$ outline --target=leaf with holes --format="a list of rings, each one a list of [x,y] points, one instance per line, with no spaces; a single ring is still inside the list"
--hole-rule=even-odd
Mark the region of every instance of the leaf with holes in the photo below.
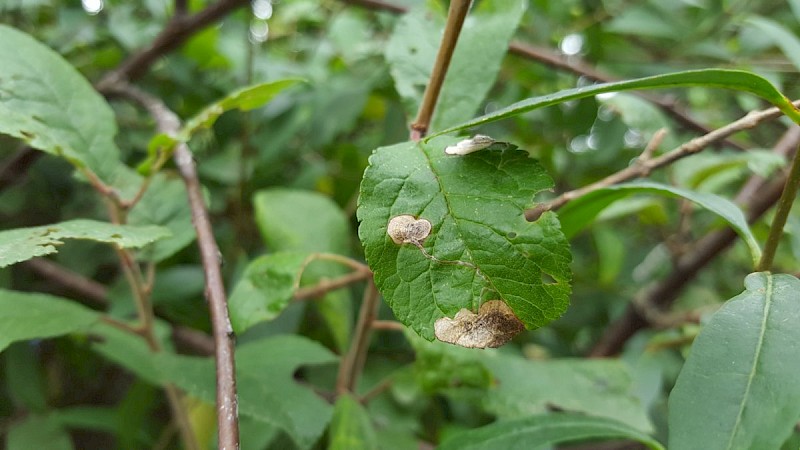
[[[443,149],[459,140],[442,137],[423,144],[410,142],[377,149],[371,157],[362,182],[358,208],[359,232],[369,265],[375,273],[375,281],[398,319],[428,340],[434,339],[434,324],[438,319],[454,317],[462,308],[477,313],[481,304],[492,299],[504,301],[527,329],[540,327],[559,317],[567,309],[571,275],[569,246],[553,213],[544,214],[532,224],[524,220],[524,211],[533,206],[534,194],[552,187],[552,181],[540,164],[512,145],[501,143],[465,156],[446,155]],[[405,215],[414,216],[420,223],[405,223],[400,235],[394,226],[391,237],[386,231],[391,219]]]
[[[120,247],[141,247],[160,239],[170,236],[170,230],[164,227],[152,225],[139,226],[129,225],[120,225],[91,220],[79,219],[54,224],[36,227],[13,229],[0,232],[0,268],[36,257],[58,252],[56,246],[62,245],[64,239],[77,239],[90,240],[114,244]]]

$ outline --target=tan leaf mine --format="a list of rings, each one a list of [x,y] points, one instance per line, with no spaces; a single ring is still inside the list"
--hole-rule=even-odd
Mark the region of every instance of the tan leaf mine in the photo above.
[[[484,303],[476,314],[466,309],[462,309],[452,318],[444,317],[437,320],[434,325],[435,337],[441,341],[468,348],[495,348],[503,345],[524,330],[524,326],[505,302],[498,300],[491,300]]]
[[[387,228],[387,234],[390,236],[394,243],[400,245],[406,243],[410,243],[419,246],[431,232],[432,226],[428,220],[424,219],[418,219],[410,215],[401,215],[392,218],[389,222]]]

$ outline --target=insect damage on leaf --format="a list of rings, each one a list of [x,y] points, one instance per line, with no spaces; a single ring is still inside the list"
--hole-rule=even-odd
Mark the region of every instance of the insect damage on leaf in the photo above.
[[[392,218],[389,222],[387,228],[387,233],[396,244],[400,245],[406,243],[410,243],[419,246],[431,232],[432,226],[428,220],[424,219],[418,219],[410,215],[401,215]]]
[[[465,155],[487,148],[496,142],[494,139],[488,136],[478,134],[472,138],[463,140],[454,145],[449,146],[445,148],[445,153],[449,155]]]
[[[498,300],[491,300],[481,305],[477,315],[466,309],[461,309],[454,318],[444,317],[437,320],[434,325],[435,337],[441,341],[468,348],[493,348],[500,347],[526,328],[505,302]]]

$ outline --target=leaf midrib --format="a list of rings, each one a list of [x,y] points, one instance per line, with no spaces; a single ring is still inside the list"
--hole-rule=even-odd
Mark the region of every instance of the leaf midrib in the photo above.
[[[737,434],[741,424],[744,411],[757,369],[763,344],[767,323],[769,316],[772,298],[773,284],[773,276],[770,274],[763,275],[767,278],[767,286],[765,291],[764,312],[762,316],[761,326],[752,366],[749,374],[747,383],[732,431],[726,449],[733,449],[734,439]]]

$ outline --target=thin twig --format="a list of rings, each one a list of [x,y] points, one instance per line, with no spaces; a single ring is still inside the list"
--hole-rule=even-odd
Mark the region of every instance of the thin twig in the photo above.
[[[394,376],[388,376],[377,384],[372,388],[365,393],[360,399],[360,404],[366,404],[376,397],[385,392],[391,387],[394,381]]]
[[[106,286],[93,280],[71,271],[67,270],[60,265],[50,260],[43,258],[36,258],[22,263],[31,271],[47,279],[56,283],[60,287],[76,293],[80,294],[85,303],[90,303],[93,307],[104,309],[108,306],[107,290]]]
[[[551,50],[515,41],[509,44],[509,52],[528,59],[539,62],[551,67],[602,82],[612,82],[618,79],[594,68],[574,56],[566,57]],[[696,121],[678,108],[673,101],[649,93],[635,92],[633,93],[656,105],[666,113],[675,119],[677,123],[688,129],[707,134],[710,129]],[[406,13],[408,9],[402,6],[379,0],[342,0],[346,3],[353,5],[375,10],[380,10],[398,14]],[[745,150],[744,145],[725,139],[718,142],[740,150]]]
[[[711,145],[737,132],[754,127],[762,122],[776,118],[783,114],[777,108],[773,107],[765,110],[751,112],[743,117],[720,128],[714,130],[705,135],[695,138],[656,158],[641,160],[601,180],[578,189],[566,192],[551,200],[540,204],[526,212],[526,220],[535,221],[546,211],[556,210],[567,203],[597,190],[604,188],[626,181],[647,176],[655,169],[669,165],[680,159],[699,152]],[[794,102],[795,105],[800,105],[800,100]]]
[[[186,186],[188,196],[206,281],[206,295],[209,305],[215,349],[215,357],[217,377],[218,448],[231,450],[239,448],[238,410],[236,392],[234,358],[234,337],[228,314],[226,296],[220,268],[220,254],[213,233],[193,157],[186,143],[178,143],[175,149],[173,157]],[[127,84],[120,84],[106,87],[107,92],[117,93],[141,104],[154,118],[160,132],[171,134],[177,133],[181,125],[177,116],[158,98]]]
[[[319,281],[316,285],[308,287],[297,289],[293,297],[296,300],[318,299],[329,292],[347,286],[356,282],[368,279],[373,275],[368,269],[364,271],[355,271],[334,279]]]
[[[411,140],[417,141],[426,135],[428,130],[439,95],[444,80],[462,27],[470,6],[471,0],[451,0],[446,24],[429,82],[427,86],[415,121],[411,126]]]
[[[641,297],[642,301],[663,309],[675,301],[684,287],[698,275],[701,269],[714,259],[735,241],[737,235],[732,229],[728,228],[710,233],[692,245],[692,251],[681,256],[675,264],[672,271],[667,278],[646,287],[633,297]],[[648,322],[633,305],[629,305],[621,317],[612,322],[588,354],[593,357],[605,357],[614,355],[620,352],[627,340],[639,330],[648,326]],[[746,206],[748,222],[752,223],[758,219],[779,199],[784,187],[784,179],[773,182],[754,175],[740,191],[737,200]],[[774,152],[783,155],[790,154],[800,143],[800,126],[791,126],[775,146]]]
[[[784,227],[796,197],[797,192],[800,187],[800,150],[795,152],[785,186],[780,197],[767,240],[761,259],[757,267],[757,271],[770,271],[780,241],[784,231]]]
[[[204,28],[214,23],[237,8],[249,4],[249,0],[222,0],[191,16],[183,15],[175,15],[160,33],[148,46],[127,58],[114,70],[106,74],[97,84],[97,89],[102,91],[121,82],[127,82],[135,80],[143,76],[160,57],[178,48],[193,35]]]
[[[401,323],[397,321],[387,320],[375,320],[372,324],[372,328],[376,330],[405,331],[405,326]]]
[[[370,281],[365,290],[354,335],[347,353],[341,361],[336,383],[336,391],[338,395],[347,392],[354,392],[359,377],[364,365],[372,329],[371,325],[374,321],[377,315],[379,295],[374,282]]]

